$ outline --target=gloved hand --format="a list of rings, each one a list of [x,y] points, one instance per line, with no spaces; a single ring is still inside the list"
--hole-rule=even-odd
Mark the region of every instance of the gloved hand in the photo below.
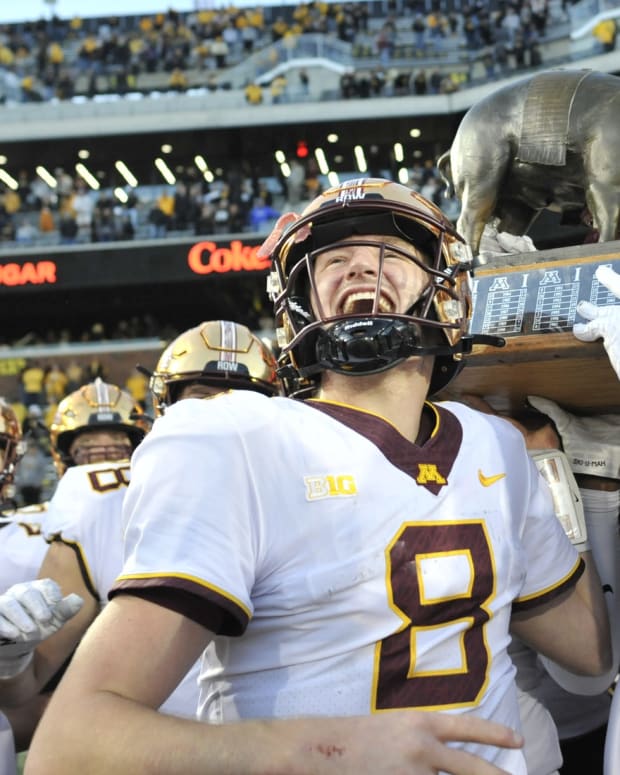
[[[530,237],[526,235],[514,235],[507,232],[498,231],[499,219],[495,218],[485,225],[480,243],[479,251],[479,255],[486,259],[492,259],[502,255],[519,254],[533,251],[537,249]]]
[[[78,594],[71,594],[64,597],[58,584],[51,579],[40,579],[14,585],[0,596],[0,679],[12,678],[25,670],[32,658],[35,648],[43,641],[55,633],[80,610],[84,601]]]
[[[574,323],[573,332],[576,337],[582,341],[590,342],[602,338],[612,366],[620,380],[620,303],[612,305],[599,307],[587,301],[581,301],[577,306],[577,312],[589,322],[585,323]],[[620,275],[608,266],[599,266],[594,273],[599,282],[603,285],[620,300]]]
[[[564,410],[551,400],[535,396],[528,396],[528,401],[534,408],[548,416],[555,425],[573,473],[583,474],[616,479],[620,479],[620,415],[612,414],[587,417],[577,417]]]

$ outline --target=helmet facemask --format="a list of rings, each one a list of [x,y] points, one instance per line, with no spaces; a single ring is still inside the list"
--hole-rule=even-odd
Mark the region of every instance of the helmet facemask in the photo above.
[[[375,188],[396,189],[396,197],[363,197],[345,206],[329,201],[294,222],[273,250],[274,268],[270,284],[282,353],[280,363],[284,376],[293,369],[301,380],[314,380],[324,369],[350,375],[366,375],[382,372],[410,357],[434,355],[454,364],[450,376],[458,370],[461,354],[469,349],[466,334],[470,316],[469,257],[464,245],[437,209],[399,184],[373,180],[361,182]],[[314,274],[317,257],[346,245],[350,247],[363,245],[377,248],[379,256],[373,297],[365,298],[345,313],[327,316],[319,300]],[[426,282],[407,309],[401,312],[381,298],[386,256],[394,253],[416,264],[426,274]],[[412,245],[409,249],[394,241],[393,236]]]

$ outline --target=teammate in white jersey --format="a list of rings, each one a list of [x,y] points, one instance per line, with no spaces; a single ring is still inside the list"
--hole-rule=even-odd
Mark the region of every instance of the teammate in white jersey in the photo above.
[[[13,498],[15,473],[24,450],[24,445],[19,421],[13,409],[4,399],[0,399],[0,595],[15,584],[35,579],[47,548],[42,529],[46,516],[46,504],[16,508]],[[0,712],[0,771],[5,775],[13,775],[16,771],[16,747],[13,736],[19,742],[22,737],[29,737],[33,731],[30,723],[33,707],[29,707],[26,712],[17,713],[14,709],[4,708],[5,713]],[[36,699],[34,711],[40,714],[39,701],[44,707],[44,700]]]
[[[129,456],[144,434],[144,418],[128,394],[112,385],[97,381],[83,387],[67,398],[59,408],[51,430],[52,450],[61,480],[50,504],[49,517],[54,525],[54,532],[48,539],[52,545],[40,571],[41,560],[23,580],[46,576],[55,579],[64,589],[78,594],[86,601],[83,611],[55,637],[39,647],[30,671],[22,673],[12,685],[0,685],[0,700],[4,695],[16,702],[34,692],[53,666],[62,664],[72,651],[72,647],[107,602],[107,593],[123,565],[123,529],[121,519],[122,503],[130,477]],[[151,380],[157,415],[163,414],[166,406],[187,395],[210,395],[227,388],[245,388],[272,395],[279,390],[275,360],[268,347],[244,326],[228,321],[208,321],[187,331],[175,339],[162,354]],[[197,663],[159,710],[179,716],[194,717],[198,701],[198,667]],[[83,454],[100,462],[76,464],[76,457]],[[115,439],[104,438],[111,432],[117,435]],[[44,659],[44,667],[39,667],[37,662]],[[82,447],[72,445],[81,439]],[[116,443],[98,448],[109,441]]]
[[[316,383],[317,398],[304,401],[237,391],[201,401],[184,400],[169,408],[132,458],[132,480],[126,496],[126,562],[110,602],[81,645],[36,734],[25,773],[43,775],[86,769],[91,773],[339,773],[456,773],[460,775],[526,775],[519,739],[505,729],[519,725],[513,667],[506,650],[512,630],[558,662],[586,675],[604,672],[610,663],[608,621],[598,577],[578,556],[555,516],[549,489],[527,455],[522,436],[509,423],[454,403],[431,404],[426,397],[446,384],[469,349],[469,257],[461,239],[436,207],[402,185],[379,179],[359,179],[325,191],[298,217],[283,218],[263,249],[274,257],[270,285],[279,333],[281,373],[286,384]],[[190,663],[204,650],[200,713],[207,726],[158,716],[154,710]]]
[[[0,399],[0,448],[1,452],[0,487],[0,500],[3,504],[8,496],[7,490],[12,484],[15,468],[20,456],[22,442],[19,422],[12,408],[4,399]],[[14,775],[16,770],[15,747],[11,725],[5,715],[0,711],[0,771],[9,775]],[[12,526],[9,519],[0,519],[0,592],[4,591],[3,582],[3,577],[9,566],[8,560],[12,559],[12,552],[5,553],[2,549],[9,544],[1,528],[8,528],[10,532],[16,534],[20,538],[23,530]]]
[[[143,414],[127,393],[98,379],[69,395],[60,403],[51,428],[52,452],[60,480],[48,506],[44,528],[46,533],[45,552],[26,577],[12,580],[13,585],[0,596],[0,612],[4,617],[4,626],[0,631],[10,641],[0,646],[0,658],[4,663],[0,683],[0,704],[20,707],[51,687],[48,682],[60,671],[89,625],[98,614],[106,600],[107,591],[121,564],[122,550],[121,507],[129,476],[129,456],[145,435],[146,425]],[[49,616],[53,607],[61,603],[62,594],[72,601],[82,600],[81,610],[68,621],[58,621],[56,628],[46,629],[45,623],[36,619],[38,612]],[[19,627],[22,613],[32,614],[31,631],[24,629],[12,638],[8,627]],[[22,653],[16,652],[22,642]],[[41,581],[27,584],[38,577]],[[31,611],[27,605],[39,607]]]

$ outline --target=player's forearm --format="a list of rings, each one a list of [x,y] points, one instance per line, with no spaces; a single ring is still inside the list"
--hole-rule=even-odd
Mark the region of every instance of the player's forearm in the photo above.
[[[446,741],[462,741],[507,748],[519,748],[523,741],[508,728],[473,716],[407,711],[381,716],[263,721],[247,721],[223,725],[209,725],[162,715],[114,695],[102,693],[83,697],[79,703],[63,704],[53,699],[36,733],[27,758],[25,775],[65,775],[69,772],[82,772],[91,775],[219,775],[388,775],[399,772],[421,775],[440,770],[460,775],[500,775],[504,772],[489,762],[445,745]]]
[[[25,771],[27,775],[64,775],[68,772],[87,772],[91,775],[108,775],[113,772],[117,775],[173,775],[177,773],[185,775],[223,775],[245,772],[251,774],[261,772],[249,753],[250,730],[233,740],[227,740],[229,727],[217,727],[161,714],[114,695],[103,692],[85,697],[68,707],[53,699],[34,737],[27,759]],[[285,742],[272,740],[275,750],[269,754],[272,760]],[[255,758],[258,752],[254,742]]]
[[[577,628],[581,630],[581,641],[590,644],[588,649],[579,648],[580,652],[591,652],[583,655],[588,657],[592,667],[592,671],[584,670],[585,674],[600,675],[608,671],[612,666],[612,646],[609,617],[600,579],[591,551],[587,551],[580,554],[586,565],[584,573],[578,584],[577,589],[585,607],[590,614]]]

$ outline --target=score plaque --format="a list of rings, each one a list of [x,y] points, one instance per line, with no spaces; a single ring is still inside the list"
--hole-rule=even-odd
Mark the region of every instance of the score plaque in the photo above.
[[[466,367],[438,398],[457,398],[468,393],[484,398],[498,411],[518,411],[525,405],[527,395],[539,395],[552,399],[571,411],[586,414],[620,411],[620,383],[608,360],[602,342],[582,343],[572,335],[572,325],[581,319],[577,312],[578,301],[586,300],[600,307],[620,303],[593,275],[599,265],[608,265],[620,273],[620,241],[615,241],[498,257],[475,270],[472,285],[473,298],[472,333],[504,337],[506,344],[502,349],[478,344],[467,358]]]

